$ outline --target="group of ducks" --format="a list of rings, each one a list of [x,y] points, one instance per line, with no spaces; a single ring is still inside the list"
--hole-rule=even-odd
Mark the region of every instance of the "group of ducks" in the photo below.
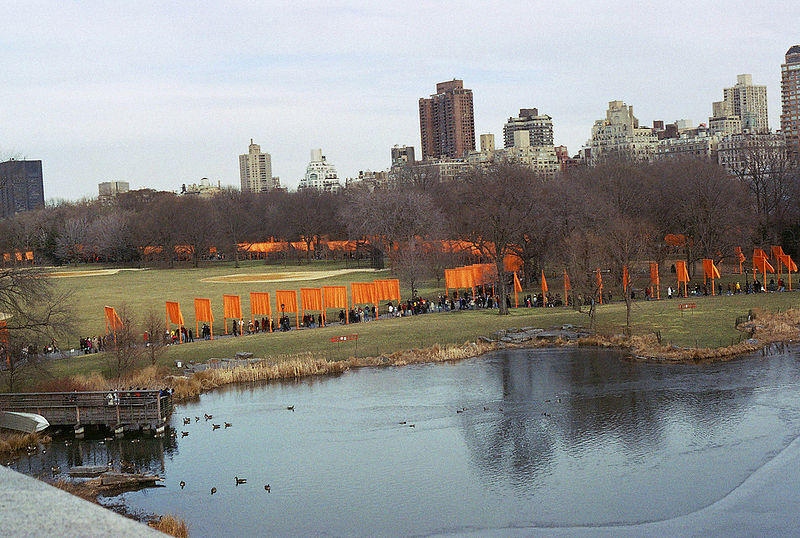
[[[183,417],[183,425],[187,425],[191,424],[191,417]],[[204,417],[205,421],[213,420],[213,415],[204,413]],[[212,431],[219,429],[222,427],[220,424],[216,424],[212,423]],[[187,437],[190,433],[187,431],[181,431],[181,438]],[[232,427],[232,423],[228,422],[223,422],[225,429]],[[199,416],[194,416],[195,422],[199,422],[200,418]]]
[[[235,485],[238,486],[247,483],[247,479],[235,476]],[[183,417],[183,425],[187,425],[191,424],[191,417]],[[204,413],[203,416],[206,421],[213,420],[213,415]],[[271,488],[270,484],[264,484],[264,490],[269,493],[271,492]],[[221,425],[212,423],[212,431],[219,429]],[[209,494],[214,495],[217,491],[217,487],[212,487]],[[231,427],[233,423],[223,422],[225,429]],[[190,433],[186,431],[181,431],[181,437],[187,437]],[[295,405],[285,407],[289,411],[295,411]],[[179,484],[181,489],[184,489],[186,485],[185,481],[181,481]],[[200,418],[201,417],[195,416],[195,423],[199,422]],[[412,424],[411,427],[415,427]]]

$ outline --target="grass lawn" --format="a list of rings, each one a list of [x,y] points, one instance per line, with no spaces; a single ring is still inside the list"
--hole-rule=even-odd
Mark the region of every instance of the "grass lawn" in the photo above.
[[[530,326],[546,328],[563,324],[588,325],[588,316],[567,308],[518,308],[508,316],[499,316],[496,311],[474,311],[432,314],[364,323],[288,332],[263,333],[238,338],[226,337],[169,347],[160,357],[159,363],[172,366],[174,360],[191,361],[231,357],[238,351],[252,352],[259,357],[312,352],[333,360],[353,355],[374,355],[442,343],[462,343],[504,328]],[[105,276],[86,276],[52,279],[56,286],[72,290],[76,306],[76,322],[81,334],[100,334],[103,330],[103,305],[119,306],[125,304],[138,314],[150,308],[163,313],[165,300],[179,300],[188,327],[194,324],[193,298],[204,297],[212,299],[215,318],[215,335],[222,334],[222,294],[241,294],[243,311],[247,318],[250,291],[270,291],[274,300],[274,290],[327,285],[346,285],[352,282],[392,277],[388,270],[353,273],[312,280],[289,282],[206,282],[208,278],[235,274],[250,275],[262,273],[277,274],[299,271],[327,271],[347,268],[344,263],[315,262],[311,265],[265,265],[261,262],[244,262],[239,270],[227,263],[192,269],[188,268],[127,271]],[[735,319],[755,307],[778,311],[800,306],[800,293],[763,293],[759,294],[647,301],[634,301],[632,317],[634,335],[660,331],[664,342],[683,347],[720,347],[736,342],[744,336],[734,328]],[[110,370],[103,354],[53,361],[52,375],[56,377],[99,371],[109,374]],[[598,307],[596,329],[605,334],[621,333],[625,322],[625,304],[618,300]],[[330,342],[330,336],[359,334],[358,348],[352,341],[338,345]],[[444,291],[432,281],[420,286],[422,295],[431,297]],[[696,302],[696,308],[682,313],[677,307],[680,302]],[[735,275],[723,278],[723,286],[742,277]],[[401,295],[409,296],[408,287],[401,281]],[[83,267],[62,270],[96,269]],[[523,296],[536,290],[524,290]]]

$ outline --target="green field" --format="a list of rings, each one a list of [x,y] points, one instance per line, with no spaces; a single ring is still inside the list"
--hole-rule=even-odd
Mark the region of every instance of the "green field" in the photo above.
[[[262,333],[238,338],[226,337],[169,347],[159,361],[169,366],[176,360],[199,361],[214,357],[231,357],[238,351],[252,352],[257,356],[277,356],[301,352],[314,352],[331,359],[345,358],[350,355],[374,355],[442,343],[462,343],[504,328],[530,326],[546,328],[563,324],[588,325],[588,316],[567,308],[518,308],[508,316],[499,316],[496,310],[441,313],[343,326],[334,324],[327,327],[282,333]],[[214,307],[215,335],[222,335],[222,294],[240,294],[245,318],[249,313],[249,292],[270,291],[274,302],[274,290],[329,285],[346,285],[353,281],[369,281],[392,276],[388,270],[359,272],[313,280],[290,282],[209,282],[205,279],[229,275],[251,275],[265,273],[273,276],[300,271],[326,271],[355,268],[341,263],[315,262],[310,265],[266,265],[262,262],[246,262],[237,270],[227,262],[197,269],[150,269],[139,271],[121,271],[113,275],[52,278],[55,287],[72,291],[79,335],[100,334],[104,331],[103,305],[125,306],[138,315],[151,308],[163,314],[165,300],[179,300],[187,326],[194,326],[193,298],[210,298]],[[743,335],[734,328],[735,319],[755,307],[778,311],[800,305],[800,293],[763,293],[757,294],[634,302],[632,318],[634,335],[660,331],[664,342],[681,346],[718,347],[737,342]],[[109,372],[104,357],[98,355],[54,361],[52,374],[56,377],[95,371]],[[607,334],[621,333],[625,319],[625,304],[618,300],[599,307],[596,318],[597,331]],[[330,336],[359,333],[358,347],[351,343],[337,345],[330,342]],[[419,286],[422,295],[431,297],[444,291],[432,281]],[[679,302],[694,302],[698,307],[682,313],[678,308]],[[97,270],[92,266],[59,269],[63,271]],[[723,278],[723,285],[742,277],[736,275]],[[409,296],[408,286],[401,282],[401,295]],[[68,347],[77,347],[78,334]],[[551,291],[555,291],[557,284],[550,281]],[[525,290],[521,296],[537,290]]]

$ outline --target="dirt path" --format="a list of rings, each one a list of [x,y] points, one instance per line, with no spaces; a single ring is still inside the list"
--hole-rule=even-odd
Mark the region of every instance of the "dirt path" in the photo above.
[[[355,272],[375,272],[375,269],[343,269],[323,271],[292,271],[267,273],[234,274],[203,278],[199,281],[209,283],[252,283],[275,282],[287,282],[316,280],[338,276]]]

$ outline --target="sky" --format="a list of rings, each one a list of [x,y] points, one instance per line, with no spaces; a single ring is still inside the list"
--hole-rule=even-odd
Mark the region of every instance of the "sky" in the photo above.
[[[359,170],[381,170],[389,167],[391,145],[414,145],[420,155],[418,99],[435,92],[435,83],[459,77],[473,92],[476,135],[492,132],[501,146],[503,124],[521,108],[534,108],[553,117],[555,143],[575,154],[588,139],[593,121],[604,117],[609,100],[621,100],[633,106],[641,125],[652,125],[653,120],[707,122],[712,101],[722,100],[722,88],[735,85],[737,74],[752,73],[754,83],[767,85],[770,127],[780,128],[780,65],[789,46],[800,43],[800,2],[725,0],[521,2],[232,1],[218,2],[49,2],[0,0],[0,155],[42,160],[46,200],[94,198],[99,181],[129,181],[131,188],[179,189],[204,177],[224,185],[239,185],[238,155],[246,152],[251,138],[272,156],[273,174],[292,190],[305,172],[312,148],[321,148],[342,178],[357,176]]]

